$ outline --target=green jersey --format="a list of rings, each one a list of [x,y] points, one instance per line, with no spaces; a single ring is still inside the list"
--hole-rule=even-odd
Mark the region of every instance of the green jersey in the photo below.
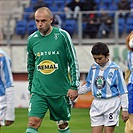
[[[75,50],[70,36],[67,32],[62,29],[57,28],[53,26],[51,33],[45,36],[41,35],[42,34],[38,31],[34,32],[33,34],[29,36],[28,41],[27,49],[28,53],[27,65],[29,86],[28,88],[31,93],[36,93],[40,95],[49,96],[55,96],[66,95],[69,88],[76,90],[79,85],[79,67],[77,59]]]

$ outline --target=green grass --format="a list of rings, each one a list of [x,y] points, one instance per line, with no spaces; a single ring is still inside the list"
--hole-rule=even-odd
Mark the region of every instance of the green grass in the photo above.
[[[90,120],[89,115],[89,111],[88,109],[84,109],[72,108],[72,114],[71,121],[69,123],[70,128],[72,133],[91,133]],[[17,108],[16,111],[16,118],[14,124],[8,127],[2,127],[0,133],[25,133],[25,132],[27,125],[28,120],[27,113],[27,109],[23,108]],[[49,119],[49,112],[48,112],[44,119],[42,124],[40,128],[39,129],[39,133],[58,133],[56,123],[50,120]],[[124,129],[125,125],[120,116],[120,126],[115,128],[115,133],[124,133]]]

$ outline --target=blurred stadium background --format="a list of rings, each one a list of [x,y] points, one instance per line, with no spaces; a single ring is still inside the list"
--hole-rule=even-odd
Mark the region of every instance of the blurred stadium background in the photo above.
[[[62,22],[62,28],[66,29],[70,34],[72,38],[73,42],[75,46],[79,62],[81,75],[81,83],[84,83],[89,68],[93,60],[90,53],[91,46],[97,41],[101,41],[109,44],[110,51],[111,55],[111,59],[120,65],[124,73],[126,65],[126,57],[127,51],[125,43],[126,36],[133,30],[133,10],[125,11],[122,12],[127,13],[130,15],[125,21],[119,18],[120,11],[113,7],[113,5],[117,6],[116,5],[119,0],[95,0],[97,7],[95,11],[81,11],[78,16],[77,20],[69,20],[69,21],[65,18],[64,9],[65,4],[72,0],[44,0],[48,5],[52,12],[57,14],[61,16]],[[1,37],[0,43],[0,47],[7,52],[10,57],[12,61],[12,69],[15,82],[15,104],[16,108],[28,108],[29,93],[27,90],[27,81],[26,58],[26,45],[27,37],[36,30],[36,26],[33,20],[28,19],[28,16],[32,14],[33,10],[31,6],[36,0],[0,0],[0,39]],[[103,38],[91,38],[88,36],[83,37],[83,31],[85,27],[86,23],[83,19],[83,16],[89,14],[100,14],[100,9],[99,11],[100,6],[104,9],[106,13],[111,14],[113,19],[113,23],[111,27],[111,30],[108,37],[104,36]],[[89,94],[79,97],[74,107],[83,108],[89,108],[93,98],[90,93]],[[133,1],[129,0],[130,3],[133,3]],[[105,9],[105,4],[108,4]]]

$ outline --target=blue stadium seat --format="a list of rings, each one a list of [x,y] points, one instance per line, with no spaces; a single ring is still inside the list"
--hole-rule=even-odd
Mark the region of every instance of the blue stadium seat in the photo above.
[[[58,14],[60,17],[63,23],[64,23],[66,19],[66,15],[63,13]]]
[[[56,0],[54,1],[56,5],[60,7],[60,6],[64,6],[65,0]]]
[[[52,5],[49,7],[52,12],[58,12],[59,9],[57,5],[52,6]]]
[[[66,19],[64,23],[65,23],[63,27],[64,30],[68,31],[68,32],[72,37],[73,35],[74,34],[76,25],[77,25],[76,20],[72,19]]]
[[[112,0],[111,0],[102,0],[103,4],[107,6],[108,8],[110,4],[111,6],[113,2]]]
[[[103,3],[99,5],[97,5],[97,10],[107,10],[108,9],[106,5]]]
[[[54,2],[54,0],[43,0],[48,6],[49,7],[53,6]]]
[[[30,4],[33,5],[35,4],[33,3],[35,3],[39,0],[30,0]]]
[[[113,2],[116,4],[121,1],[119,0],[114,0]]]
[[[111,14],[109,15],[113,17],[115,13],[115,10],[116,12],[118,8],[116,4],[114,3],[112,4],[110,4],[108,8],[108,10],[112,11],[113,12],[108,14]]]
[[[24,13],[23,18],[27,20],[27,22],[30,18],[30,16],[34,11],[32,7],[28,7],[24,8]]]
[[[18,20],[16,23],[15,31],[17,35],[20,35],[22,39],[24,37],[27,31],[27,21],[25,20]]]
[[[96,4],[101,4],[102,0],[94,0]]]
[[[87,24],[87,22],[82,22],[82,30],[84,30],[86,28]]]
[[[29,35],[36,31],[37,29],[36,25],[35,20],[30,20],[27,25],[27,29],[28,35]]]
[[[129,34],[132,30],[133,32],[133,16],[129,16],[126,21],[125,27],[126,29],[126,33]]]
[[[66,0],[65,3],[66,4],[70,3],[71,2],[73,1],[71,0]]]
[[[125,28],[125,20],[122,16],[121,18],[118,18],[118,29],[120,37],[124,32]]]

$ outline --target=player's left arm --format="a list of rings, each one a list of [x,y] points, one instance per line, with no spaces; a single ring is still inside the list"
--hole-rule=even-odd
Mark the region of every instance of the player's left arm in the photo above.
[[[128,110],[128,93],[126,83],[124,79],[123,73],[121,69],[118,69],[117,72],[117,81],[119,93],[121,101],[122,107],[122,108],[126,109],[127,108]]]
[[[76,98],[78,94],[78,92],[77,88],[78,88],[80,83],[80,79],[79,66],[77,57],[76,52],[76,51],[73,44],[71,39],[69,35],[67,37],[66,45],[66,49],[67,59],[69,64],[70,72],[70,82],[71,80],[70,84],[70,88],[68,92],[69,95],[73,97],[71,100],[72,100]]]
[[[124,77],[122,72],[119,68],[118,71],[118,75],[117,73],[118,77],[117,76],[118,80],[118,85],[120,96],[121,103],[122,109],[122,118],[124,122],[128,120],[129,116],[128,111],[128,93],[125,80],[124,81]]]
[[[75,49],[73,44],[72,43],[73,42],[69,42],[70,44],[67,45],[67,51],[66,51],[68,63],[69,63],[70,73],[71,87],[72,90],[77,90],[77,88],[78,88],[80,83],[80,79],[79,66],[77,57]]]
[[[7,107],[6,111],[5,124],[7,126],[12,125],[10,124],[14,123],[15,118],[15,114],[14,101],[14,91],[13,87],[8,87],[10,88],[6,88],[6,101]]]

